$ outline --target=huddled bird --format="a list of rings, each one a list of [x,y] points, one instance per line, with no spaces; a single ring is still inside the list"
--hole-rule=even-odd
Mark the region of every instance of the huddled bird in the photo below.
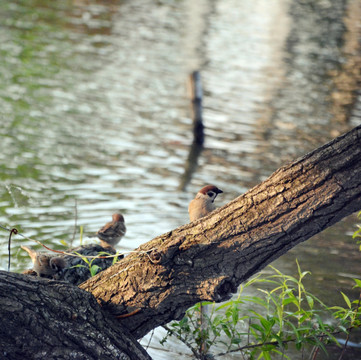
[[[35,271],[38,276],[52,278],[62,272],[66,268],[67,264],[66,260],[61,256],[51,254],[34,250],[26,246],[21,246],[21,248],[27,251],[33,263],[33,271]]]
[[[23,274],[32,275],[53,279],[66,281],[75,285],[78,285],[91,277],[89,266],[84,260],[85,257],[92,267],[94,265],[98,266],[99,270],[104,270],[112,265],[114,258],[106,256],[111,255],[115,255],[116,251],[112,247],[104,248],[98,244],[89,244],[66,250],[66,253],[78,255],[77,256],[67,255],[69,254],[55,255],[48,253],[31,249],[25,246],[20,246],[27,251],[31,258],[33,263],[33,269],[24,271]],[[118,255],[118,259],[123,258],[123,255]]]
[[[96,244],[89,244],[66,250],[64,254],[57,254],[34,250],[26,246],[21,246],[29,255],[33,263],[33,269],[24,271],[24,274],[33,275],[59,280],[64,280],[73,284],[78,285],[87,280],[91,275],[89,268],[89,262],[91,266],[96,265],[100,270],[104,270],[112,265],[114,258],[106,256],[117,254],[113,247],[119,243],[120,239],[125,235],[126,229],[124,222],[124,218],[122,214],[117,213],[113,215],[113,220],[100,228],[96,234],[101,241],[100,245]],[[122,255],[118,255],[118,259],[125,257]],[[88,264],[83,260],[87,258]],[[69,254],[74,254],[78,256],[67,255]]]
[[[29,255],[33,263],[33,268],[29,270],[24,271],[24,274],[37,276],[60,280],[64,280],[73,284],[78,285],[88,279],[91,275],[89,268],[89,264],[91,266],[96,265],[100,271],[110,267],[113,263],[114,257],[106,257],[116,255],[114,247],[124,235],[126,231],[123,214],[117,213],[112,215],[112,221],[100,228],[96,234],[101,241],[101,244],[92,244],[84,245],[66,250],[64,254],[57,254],[34,250],[26,246],[21,246]],[[117,255],[118,259],[123,258],[123,255]],[[83,260],[87,258],[87,263]],[[78,256],[68,255],[74,254]]]

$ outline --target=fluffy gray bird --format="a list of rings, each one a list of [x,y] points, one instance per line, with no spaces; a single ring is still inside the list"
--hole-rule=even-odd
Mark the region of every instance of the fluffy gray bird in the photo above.
[[[104,270],[112,265],[114,258],[105,256],[109,255],[113,255],[116,253],[114,249],[110,247],[104,248],[97,244],[89,244],[66,250],[67,253],[72,253],[78,255],[77,257],[69,255],[53,255],[48,253],[36,251],[25,246],[21,247],[28,252],[33,262],[33,269],[26,270],[22,274],[37,276],[66,281],[75,285],[78,285],[91,277],[89,266],[83,259],[89,256],[102,256],[97,258],[88,258],[92,265],[98,266],[100,271]],[[124,255],[119,254],[118,259],[124,258]]]

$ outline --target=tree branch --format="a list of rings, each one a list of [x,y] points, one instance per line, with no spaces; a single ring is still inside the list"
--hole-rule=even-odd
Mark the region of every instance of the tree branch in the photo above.
[[[122,323],[134,335],[138,338],[143,336],[153,328],[183,316],[187,308],[202,300],[221,301],[230,297],[236,290],[238,285],[293,247],[337,222],[346,216],[361,208],[361,125],[348,133],[319,148],[290,164],[279,169],[266,180],[203,219],[180,227],[156,238],[139,247],[139,253],[131,254],[120,262],[81,285],[82,288],[92,293],[104,309],[115,315],[125,314],[137,310],[135,315],[122,319]]]

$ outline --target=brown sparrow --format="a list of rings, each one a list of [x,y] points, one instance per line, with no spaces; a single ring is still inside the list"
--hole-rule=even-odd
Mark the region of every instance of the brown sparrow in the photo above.
[[[63,270],[67,266],[66,262],[63,257],[53,255],[42,252],[38,252],[25,246],[21,246],[21,248],[28,252],[29,256],[30,256],[33,263],[33,269],[37,274],[38,276],[43,277],[48,277],[52,278],[56,274]]]
[[[205,216],[211,212],[215,209],[214,201],[219,193],[223,193],[223,191],[213,185],[208,185],[199,190],[194,199],[190,203],[188,209],[190,220],[191,222],[196,220]]]
[[[101,241],[101,246],[105,248],[110,246],[113,247],[118,244],[120,240],[126,232],[126,228],[123,215],[119,213],[112,214],[112,221],[103,226],[96,234]]]

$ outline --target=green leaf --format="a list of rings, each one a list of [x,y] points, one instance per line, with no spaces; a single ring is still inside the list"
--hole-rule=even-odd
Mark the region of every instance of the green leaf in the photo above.
[[[112,265],[113,265],[117,262],[118,262],[119,259],[118,256],[115,256],[112,261]]]
[[[356,285],[352,288],[361,288],[361,280],[359,279],[354,279],[356,278],[352,279],[356,282]]]
[[[311,310],[312,308],[313,310],[314,302],[314,301],[312,297],[308,295],[306,295],[306,299]]]
[[[224,303],[216,308],[215,310],[216,312],[224,308],[226,308],[233,304],[233,301],[229,301],[225,303]]]
[[[222,324],[222,329],[224,333],[225,333],[228,338],[232,338],[232,334],[229,329],[228,326],[227,326],[224,324]]]
[[[298,323],[301,324],[306,320],[310,319],[312,317],[312,313],[308,312],[307,312],[302,316],[300,317]]]
[[[266,360],[272,360],[270,355],[269,351],[262,351],[262,352],[258,358],[258,359],[262,359],[262,357]]]
[[[258,324],[251,324],[251,325],[250,327],[260,332],[261,333],[265,332],[264,331],[264,329]]]
[[[260,320],[261,324],[268,333],[272,328],[275,323],[275,320],[273,318],[270,320],[266,320],[265,318],[261,318]]]
[[[342,292],[341,293],[345,301],[349,308],[351,308],[351,302],[347,296]]]
[[[282,352],[276,349],[273,349],[272,352],[279,354],[281,359],[286,359],[290,360],[290,358]]]
[[[92,265],[90,268],[90,270],[91,276],[95,276],[101,268],[97,265]]]
[[[361,235],[361,227],[353,233],[352,238],[355,239],[356,237],[360,237]]]
[[[69,267],[71,268],[77,268],[80,267],[78,268],[82,267],[87,268],[87,266],[81,264],[78,264],[73,266]]]
[[[83,261],[89,265],[90,265],[90,261],[85,257],[80,254],[79,252],[74,252],[74,254],[78,255]]]
[[[231,308],[232,312],[232,319],[233,325],[236,325],[238,321],[239,317],[238,318],[239,314],[239,311],[237,306],[233,305]]]
[[[239,338],[232,338],[231,341],[232,344],[238,345],[242,343],[242,340]]]
[[[253,296],[251,297],[244,297],[246,302],[252,302],[259,305],[263,307],[267,307],[267,302],[263,299],[260,297]]]

